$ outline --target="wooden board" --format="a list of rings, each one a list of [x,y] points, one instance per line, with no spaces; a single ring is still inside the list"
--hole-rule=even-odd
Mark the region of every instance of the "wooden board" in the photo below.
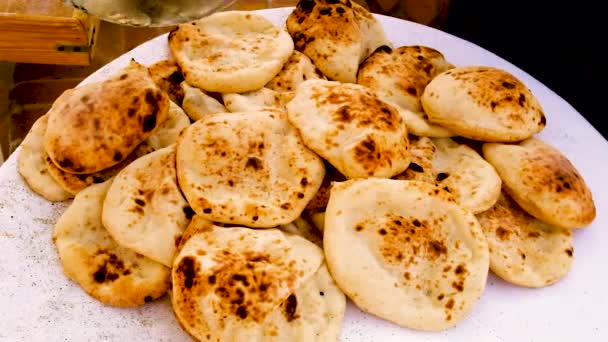
[[[97,19],[91,17],[78,10],[73,10],[71,16],[65,16],[65,11],[58,15],[54,13],[45,14],[29,11],[24,13],[16,12],[10,12],[0,13],[0,56],[0,60],[13,62],[28,63],[73,65],[89,65],[91,61],[96,33],[99,23]]]

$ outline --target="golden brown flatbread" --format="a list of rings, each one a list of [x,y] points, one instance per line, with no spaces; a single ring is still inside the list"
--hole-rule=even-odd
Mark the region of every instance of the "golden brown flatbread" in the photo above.
[[[90,84],[66,91],[56,100],[48,113],[48,124],[45,136],[44,147],[53,162],[63,171],[76,174],[89,174],[109,168],[123,161],[142,142],[155,131],[159,124],[163,123],[166,119],[170,101],[167,95],[156,86],[146,68],[132,60],[129,65],[114,76],[104,81]]]

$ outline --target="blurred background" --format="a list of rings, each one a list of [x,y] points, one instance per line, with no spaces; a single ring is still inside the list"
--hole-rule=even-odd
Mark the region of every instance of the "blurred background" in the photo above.
[[[608,138],[608,127],[604,124],[599,111],[603,93],[608,88],[599,81],[608,79],[608,73],[603,65],[603,56],[597,52],[605,40],[600,37],[601,11],[584,2],[527,1],[437,0],[355,0],[373,12],[409,20],[445,31],[477,44],[510,61],[542,82],[571,104]],[[46,112],[56,97],[66,89],[73,87],[88,75],[126,51],[172,28],[135,28],[103,22],[65,4],[65,0],[0,0],[0,116],[0,164],[19,144],[35,120]],[[298,0],[240,0],[228,9],[250,10],[294,6]]]

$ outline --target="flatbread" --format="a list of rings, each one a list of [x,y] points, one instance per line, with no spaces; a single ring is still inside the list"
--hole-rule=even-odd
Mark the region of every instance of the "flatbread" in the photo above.
[[[432,331],[444,330],[455,325],[466,317],[480,297],[485,288],[489,264],[488,244],[479,224],[474,215],[457,204],[449,193],[425,182],[369,178],[362,180],[351,180],[334,185],[325,216],[324,249],[329,269],[336,282],[348,297],[362,310],[408,328]]]
[[[148,67],[151,77],[160,89],[167,93],[171,100],[180,106],[184,98],[184,92],[180,84],[184,81],[184,78],[179,67],[175,61],[171,60],[162,60]]]
[[[500,195],[502,182],[496,170],[476,152],[468,146],[463,144],[459,144],[448,138],[446,139],[433,139],[433,143],[436,148],[433,160],[433,168],[436,173],[436,184],[453,195],[458,203],[475,214],[486,210],[492,207]]]
[[[290,101],[294,96],[294,92],[278,92],[265,87],[258,90],[241,94],[237,93],[230,93],[222,94],[223,102],[230,112],[238,112],[259,110],[265,108],[271,107],[284,109],[286,103]]]
[[[48,124],[44,144],[46,151],[56,165],[64,171],[77,174],[88,174],[109,168],[121,162],[166,119],[170,101],[167,95],[156,86],[146,68],[132,60],[129,65],[114,76],[102,82],[88,84],[64,92],[54,103],[48,114]]]
[[[177,152],[177,169],[179,184],[186,198],[196,213],[209,220],[225,223],[246,225],[252,227],[273,227],[291,222],[299,216],[317,191],[323,179],[324,169],[322,160],[301,143],[296,131],[289,124],[283,111],[275,109],[267,109],[259,111],[219,114],[205,117],[186,129],[178,141]]]
[[[483,145],[483,153],[486,160],[496,169],[502,180],[506,191],[525,211],[542,221],[564,228],[581,228],[590,224],[596,218],[596,209],[591,191],[580,174],[569,160],[555,148],[535,138],[530,138],[518,144],[500,144],[492,143]]]
[[[294,51],[287,61],[283,66],[281,70],[271,81],[267,83],[265,87],[278,92],[290,92],[295,91],[300,84],[305,81],[311,79],[324,79],[324,75],[313,64],[309,57],[298,51]]]
[[[261,88],[277,74],[293,52],[293,41],[285,30],[276,27],[269,21],[260,15],[251,12],[233,11],[225,11],[216,13],[194,22],[180,25],[169,34],[169,46],[172,54],[181,68],[186,81],[191,85],[209,91],[224,93],[238,93],[251,91]]]
[[[450,137],[456,135],[446,128],[430,123],[420,103],[420,99],[428,83],[437,75],[450,69],[451,65],[439,51],[426,46],[405,46],[393,49],[387,46],[381,46],[361,64],[357,77],[357,83],[365,86],[372,90],[383,100],[400,108],[407,117],[406,122],[409,132],[418,136],[441,137]]]
[[[119,244],[128,248],[166,266],[171,267],[176,248],[192,214],[191,208],[183,197],[177,183],[175,164],[175,146],[170,146],[147,155],[138,159],[125,168],[118,174],[109,190],[103,206],[103,224],[111,235]]]
[[[433,167],[433,161],[436,149],[436,148],[431,139],[427,137],[419,137],[411,135],[409,136],[410,144],[410,149],[411,161],[407,169],[402,173],[394,177],[394,179],[403,180],[411,180],[424,181],[431,184],[435,184],[436,180],[436,173]]]
[[[63,269],[66,276],[78,284],[92,297],[106,304],[122,307],[135,307],[154,300],[164,295],[169,288],[170,278],[170,269],[145,257],[117,244],[110,236],[102,225],[101,219],[103,202],[107,191],[111,184],[111,180],[103,183],[92,185],[79,193],[66,211],[59,219],[54,229],[53,236],[54,243],[57,248]]]
[[[555,283],[566,275],[572,266],[574,252],[572,234],[570,230],[561,228],[544,223],[529,215],[522,209],[507,195],[503,193],[493,208],[477,215],[479,221],[488,241],[490,253],[490,268],[493,272],[506,281],[513,284],[528,287],[543,287]]]
[[[43,114],[33,125],[21,144],[20,151],[18,155],[18,171],[32,191],[50,201],[63,201],[71,198],[74,196],[65,190],[60,184],[58,184],[50,174],[46,162],[45,164],[46,153],[44,150],[44,136],[48,121],[48,116]]]
[[[263,333],[263,322],[308,279],[312,277],[320,268],[323,258],[321,249],[305,239],[297,236],[287,236],[278,229],[257,230],[241,227],[227,228],[209,225],[208,228],[193,236],[187,241],[175,260],[172,274],[173,284],[172,300],[175,313],[183,328],[196,339],[212,341],[247,341],[259,339]],[[292,304],[288,311],[290,317],[296,307]]]
[[[207,115],[218,113],[224,113],[228,111],[225,106],[213,97],[207,94],[200,89],[189,85],[185,82],[182,82],[181,86],[184,91],[184,98],[182,106],[187,115],[194,121],[196,121]]]
[[[318,0],[309,1],[300,1],[295,10],[287,17],[286,27],[294,41],[296,50],[301,52],[308,56],[319,70],[330,79],[346,83],[355,83],[359,64],[377,48],[383,45],[391,46],[380,24],[371,13],[359,5],[349,0],[338,0],[329,2]]]
[[[49,156],[45,154],[44,160],[49,173],[58,184],[64,189],[70,193],[75,195],[83,189],[92,184],[97,184],[106,181],[114,176],[137,158],[175,143],[181,130],[190,125],[189,119],[175,103],[171,102],[167,118],[158,128],[123,161],[109,168],[90,174],[74,174],[63,171],[53,163]]]
[[[543,130],[546,124],[546,119],[540,104],[532,93],[520,80],[503,70],[490,67],[480,67],[474,66],[455,68],[447,71],[435,77],[425,88],[421,101],[424,111],[428,115],[430,122],[446,127],[458,135],[471,139],[492,142],[515,142],[523,140]]]
[[[388,178],[403,172],[410,162],[409,145],[405,121],[394,107],[383,102],[363,86],[322,80],[309,80],[300,85],[293,100],[286,105],[290,123],[296,127],[305,145],[330,163],[348,178],[375,177]]]
[[[148,146],[154,150],[158,150],[169,146],[175,143],[181,131],[190,125],[190,120],[183,110],[176,104],[170,101],[170,104],[166,120],[160,124],[156,130],[145,140]]]

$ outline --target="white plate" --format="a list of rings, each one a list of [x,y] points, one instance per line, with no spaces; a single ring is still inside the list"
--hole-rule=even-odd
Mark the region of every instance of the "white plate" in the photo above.
[[[572,270],[566,278],[554,285],[543,289],[528,289],[512,286],[493,276],[489,277],[487,289],[470,315],[454,328],[438,333],[418,332],[403,328],[363,313],[350,304],[343,325],[343,341],[608,341],[608,201],[608,144],[592,126],[564,100],[524,72],[500,58],[468,42],[424,26],[392,18],[379,16],[386,32],[396,46],[418,44],[430,46],[444,53],[448,60],[457,65],[485,65],[498,67],[510,71],[525,83],[540,100],[548,119],[548,126],[539,136],[564,152],[580,171],[592,190],[599,214],[593,225],[575,233],[575,258]],[[119,309],[106,306],[91,298],[63,275],[51,238],[53,225],[68,203],[50,203],[33,194],[27,187],[16,171],[17,150],[0,169],[0,341],[187,341],[188,337],[182,332],[174,318],[167,299],[136,309]],[[127,64],[131,57],[147,65],[169,56],[166,36],[161,36],[138,47],[99,70],[83,82],[102,80]],[[291,8],[259,11],[277,25],[283,26]]]

